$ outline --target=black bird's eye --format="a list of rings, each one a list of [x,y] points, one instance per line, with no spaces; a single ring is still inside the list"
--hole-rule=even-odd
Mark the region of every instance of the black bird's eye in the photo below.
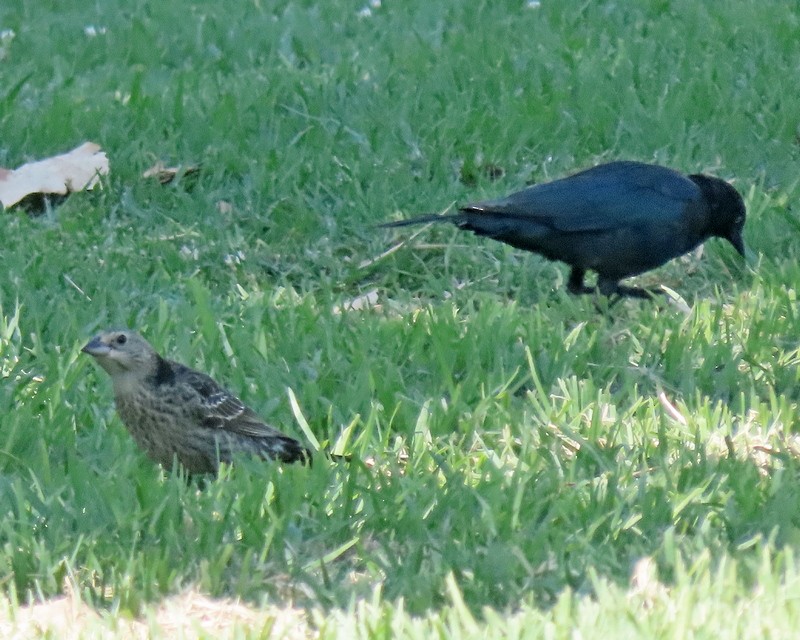
[[[121,334],[115,339],[116,343],[120,345],[124,345],[126,343],[127,339],[125,335]]]

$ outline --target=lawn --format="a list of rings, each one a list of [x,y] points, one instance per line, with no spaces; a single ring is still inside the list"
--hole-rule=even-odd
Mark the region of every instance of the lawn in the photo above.
[[[15,208],[0,215],[0,631],[163,636],[374,638],[787,638],[800,627],[800,446],[798,412],[800,222],[794,202],[800,193],[800,17],[797,1],[522,1],[192,2],[5,0],[0,6],[0,165],[9,168],[93,141],[103,146],[112,168],[101,189],[51,203],[35,215]],[[635,281],[638,285],[666,285],[689,305],[569,296],[566,267],[445,226],[381,231],[375,224],[503,194],[612,159],[635,159],[730,179],[746,200],[748,262],[720,239]],[[311,469],[243,460],[202,484],[158,468],[139,451],[115,414],[109,378],[79,349],[98,330],[116,325],[137,328],[164,354],[212,374],[276,426],[302,440],[353,455],[349,463],[319,459]],[[141,175],[157,161],[184,168],[167,186]]]

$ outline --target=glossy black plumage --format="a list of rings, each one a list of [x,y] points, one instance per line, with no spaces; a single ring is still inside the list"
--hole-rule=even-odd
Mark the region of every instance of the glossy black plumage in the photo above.
[[[699,174],[686,176],[666,167],[628,161],[619,161],[597,166],[565,178],[527,188],[500,199],[468,204],[452,215],[428,215],[380,225],[384,227],[397,227],[428,222],[448,221],[464,229],[572,266],[568,288],[573,294],[595,291],[583,284],[585,272],[590,269],[598,273],[598,287],[601,293],[649,297],[649,293],[641,289],[619,286],[619,280],[645,272],[687,252],[714,235],[727,240],[744,256],[742,233],[746,215],[743,199],[733,187],[721,179]]]

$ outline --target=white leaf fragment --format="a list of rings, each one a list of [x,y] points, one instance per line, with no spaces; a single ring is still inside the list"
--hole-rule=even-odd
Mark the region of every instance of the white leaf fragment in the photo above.
[[[0,201],[5,209],[13,206],[29,195],[38,193],[43,194],[59,194],[64,195],[71,192],[93,189],[99,181],[99,177],[108,174],[109,164],[107,156],[96,143],[86,142],[67,153],[42,160],[25,164],[14,170],[0,169]]]

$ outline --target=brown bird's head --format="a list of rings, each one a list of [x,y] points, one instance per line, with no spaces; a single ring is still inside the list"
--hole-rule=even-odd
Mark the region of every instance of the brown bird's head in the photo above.
[[[101,332],[82,348],[83,352],[91,355],[106,372],[116,381],[122,378],[140,378],[151,374],[153,370],[158,364],[159,356],[149,343],[136,333],[129,330],[113,330]]]

